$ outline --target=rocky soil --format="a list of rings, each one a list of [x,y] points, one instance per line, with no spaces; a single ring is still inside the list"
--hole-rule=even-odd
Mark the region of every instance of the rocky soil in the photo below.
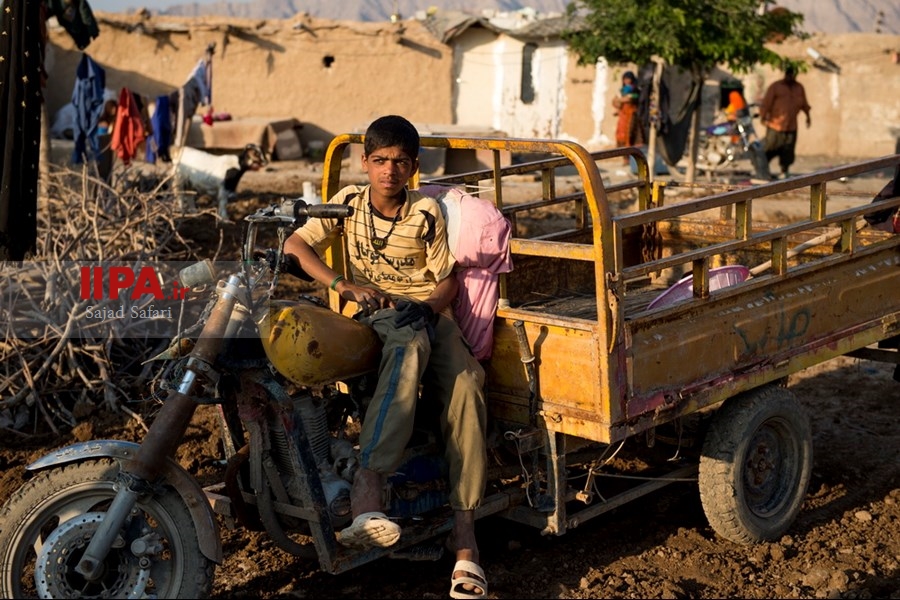
[[[812,423],[815,457],[812,479],[802,512],[788,533],[776,542],[743,547],[716,536],[705,519],[696,483],[677,483],[593,520],[561,537],[541,537],[538,531],[490,517],[479,523],[481,562],[489,580],[492,598],[900,598],[900,384],[892,379],[893,366],[843,356],[790,377],[788,385],[808,410]],[[447,598],[452,561],[448,556],[433,563],[383,559],[337,576],[323,574],[314,562],[289,555],[278,549],[264,534],[223,528],[225,560],[216,573],[213,598]],[[19,438],[0,433],[0,502],[22,482],[24,466],[53,448],[75,441],[96,438],[140,439],[142,431],[136,422],[117,415],[101,415],[58,438]],[[193,473],[205,473],[215,465],[219,452],[211,408],[203,407],[194,419],[178,460]],[[267,185],[275,193],[299,193],[299,176],[284,174],[283,189]]]

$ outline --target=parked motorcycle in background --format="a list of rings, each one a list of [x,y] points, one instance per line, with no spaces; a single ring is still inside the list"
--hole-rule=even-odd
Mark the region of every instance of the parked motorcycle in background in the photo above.
[[[752,119],[758,114],[754,111],[759,105],[752,104],[739,112],[734,120],[714,124],[700,131],[696,166],[709,177],[726,172],[749,170],[755,178],[767,181],[771,179],[771,175],[763,144],[756,134]]]

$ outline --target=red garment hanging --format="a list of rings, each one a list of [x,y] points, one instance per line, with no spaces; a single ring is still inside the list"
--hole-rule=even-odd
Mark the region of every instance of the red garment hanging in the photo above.
[[[137,147],[145,140],[145,133],[141,116],[132,92],[127,88],[123,87],[120,93],[114,129],[112,134],[111,147],[127,167],[137,152]]]

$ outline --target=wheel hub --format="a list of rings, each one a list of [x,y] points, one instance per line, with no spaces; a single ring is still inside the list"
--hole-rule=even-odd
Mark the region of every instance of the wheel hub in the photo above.
[[[771,427],[765,427],[756,433],[747,456],[745,466],[745,481],[748,506],[756,515],[764,516],[780,508],[785,500],[785,496],[781,491],[784,480],[790,477],[790,473],[786,472],[784,464],[784,451],[775,430]]]
[[[91,582],[75,571],[76,566],[105,515],[102,511],[84,514],[69,520],[58,526],[45,541],[36,560],[35,571],[35,586],[40,598],[143,598],[150,576],[149,561],[139,561],[123,548],[115,547],[111,549],[104,562],[101,577]]]

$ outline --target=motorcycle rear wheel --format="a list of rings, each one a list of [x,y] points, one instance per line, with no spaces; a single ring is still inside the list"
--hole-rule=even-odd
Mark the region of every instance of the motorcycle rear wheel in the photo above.
[[[66,465],[40,472],[9,498],[0,512],[0,598],[202,598],[208,596],[212,586],[215,564],[201,554],[194,522],[181,497],[173,490],[139,500],[103,566],[104,572],[97,581],[86,581],[74,568],[115,493],[113,486],[119,470],[118,464],[111,460],[97,460]]]

